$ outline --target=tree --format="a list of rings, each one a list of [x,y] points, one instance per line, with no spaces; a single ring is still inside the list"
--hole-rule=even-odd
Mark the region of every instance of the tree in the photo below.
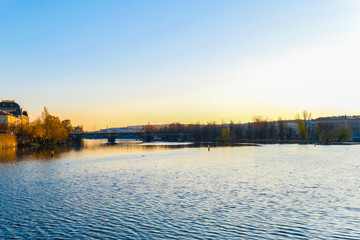
[[[245,129],[243,125],[240,122],[236,124],[233,124],[233,127],[230,123],[230,137],[232,142],[243,139],[245,139],[247,138]],[[232,130],[231,128],[232,126]]]
[[[156,125],[151,125],[149,124],[145,126],[143,127],[145,128],[143,128],[146,133],[150,133],[159,131],[158,130],[158,127],[154,126]]]
[[[202,140],[201,127],[200,123],[198,122],[194,124],[188,124],[186,127],[186,131],[188,131],[192,137],[193,139],[193,140],[197,141],[201,141]]]
[[[278,139],[279,137],[279,135],[277,129],[277,123],[274,121],[270,121],[272,122],[268,122],[268,138],[274,140],[274,139]]]
[[[2,123],[0,123],[0,133],[8,133],[9,132],[9,128],[8,124]]]
[[[64,127],[68,133],[73,132],[74,130],[73,126],[72,125],[70,120],[69,119],[65,119],[67,120],[64,120],[61,122]]]
[[[311,117],[311,113],[310,113],[305,110],[303,110],[301,118],[299,113],[295,116],[296,122],[297,120],[297,125],[298,129],[299,137],[305,140],[308,139],[310,130],[309,128],[309,124]]]
[[[23,144],[31,142],[33,138],[31,132],[32,132],[30,123],[26,121],[14,126],[14,132],[17,136],[18,140],[19,143],[23,143]]]
[[[287,130],[287,126],[285,122],[285,120],[284,122],[280,116],[278,119],[278,132],[280,140],[284,140],[286,137]]]
[[[327,122],[322,122],[316,125],[316,137],[321,141],[325,143],[329,143],[333,138],[334,129],[333,125]]]
[[[262,116],[254,116],[253,118],[254,134],[256,139],[266,139],[268,136],[269,127],[268,120],[266,119]]]
[[[347,126],[345,125],[344,125],[336,127],[333,131],[333,136],[335,140],[339,142],[348,141],[352,138],[352,133],[351,129]]]
[[[292,129],[294,128],[288,127],[286,129],[286,136],[287,140],[291,140],[296,139],[296,135],[295,130]]]
[[[182,133],[184,130],[184,125],[183,125],[179,123],[172,123],[168,125],[167,128],[168,132],[173,133]]]
[[[225,143],[227,144],[230,137],[230,131],[229,127],[225,128],[225,126],[222,130],[222,136],[224,143]]]
[[[42,114],[42,119],[44,131],[44,142],[51,143],[55,143],[53,144],[59,143],[66,140],[68,136],[68,133],[66,129],[58,117],[51,115],[46,107],[44,107],[44,110]]]
[[[230,137],[229,141],[232,143],[236,141],[236,140],[240,138],[240,133],[238,136],[236,133],[238,128],[238,124],[235,124],[231,119],[229,126],[230,133]]]
[[[323,122],[316,125],[316,135],[319,140],[326,143],[330,143],[331,141],[335,141],[339,142],[348,141],[352,138],[352,132],[350,128],[348,126],[344,125],[338,126],[336,127],[332,124],[325,122]]]
[[[39,118],[37,119],[31,123],[31,129],[32,141],[34,142],[43,143],[41,144],[45,143],[45,132],[44,125],[41,119]]]
[[[208,122],[206,126],[204,126],[204,134],[207,141],[212,141],[216,139],[216,138],[221,136],[221,126],[220,126],[214,121],[212,122]]]
[[[255,135],[254,124],[252,123],[248,123],[245,128],[245,132],[244,136],[247,136],[244,138],[251,139],[255,139]]]

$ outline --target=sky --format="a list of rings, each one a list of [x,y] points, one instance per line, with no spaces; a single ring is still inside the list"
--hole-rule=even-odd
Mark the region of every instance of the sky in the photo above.
[[[184,123],[231,122],[247,122],[260,115],[275,120],[279,117],[289,119],[306,109],[314,117],[340,115],[360,115],[358,100],[360,83],[360,0],[313,0],[309,1],[265,0],[197,0],[117,1],[107,0],[54,0],[50,1],[38,0],[29,1],[0,0],[0,98],[5,99],[15,99],[29,114],[31,121],[39,117],[44,107],[48,108],[50,113],[64,119],[70,119],[74,125],[82,125],[88,130],[142,124]]]

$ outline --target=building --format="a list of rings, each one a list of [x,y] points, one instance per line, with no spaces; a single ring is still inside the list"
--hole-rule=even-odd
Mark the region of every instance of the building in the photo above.
[[[21,119],[20,118],[13,115],[7,112],[0,110],[0,124],[13,124],[17,125],[21,123]]]
[[[330,128],[335,128],[341,126],[346,126],[350,128],[352,132],[353,138],[354,139],[359,139],[360,137],[360,116],[348,116],[344,116],[324,117],[318,118],[314,120],[313,119],[314,125],[319,124],[327,124],[332,127]]]
[[[284,124],[285,123],[287,128],[290,129],[291,129],[292,132],[296,135],[300,134],[298,132],[298,124],[296,120],[283,120]]]
[[[1,123],[14,123],[18,124],[21,122],[28,122],[29,120],[28,113],[21,108],[20,105],[13,100],[2,100],[0,103],[1,119]]]

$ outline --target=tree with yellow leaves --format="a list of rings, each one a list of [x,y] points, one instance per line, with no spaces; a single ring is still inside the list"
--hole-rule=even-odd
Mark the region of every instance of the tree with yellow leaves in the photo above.
[[[310,133],[309,125],[311,118],[311,113],[310,113],[305,110],[303,110],[302,115],[301,117],[299,113],[295,116],[295,118],[297,122],[297,126],[300,139],[301,138],[305,140],[307,140],[309,137],[309,131]]]

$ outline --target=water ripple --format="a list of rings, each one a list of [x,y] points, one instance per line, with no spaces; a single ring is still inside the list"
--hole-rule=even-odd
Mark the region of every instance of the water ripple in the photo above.
[[[358,176],[359,161],[350,156],[360,150],[356,145],[344,152],[340,147],[334,146],[335,150],[329,155],[326,148],[307,148],[307,146],[290,146],[282,145],[257,148],[216,148],[209,154],[206,149],[188,149],[151,153],[147,152],[146,158],[141,155],[119,155],[90,158],[87,152],[81,158],[81,152],[73,159],[64,158],[60,161],[48,162],[29,161],[13,165],[0,165],[0,238],[29,239],[103,239],[295,239],[360,239],[360,182]]]

